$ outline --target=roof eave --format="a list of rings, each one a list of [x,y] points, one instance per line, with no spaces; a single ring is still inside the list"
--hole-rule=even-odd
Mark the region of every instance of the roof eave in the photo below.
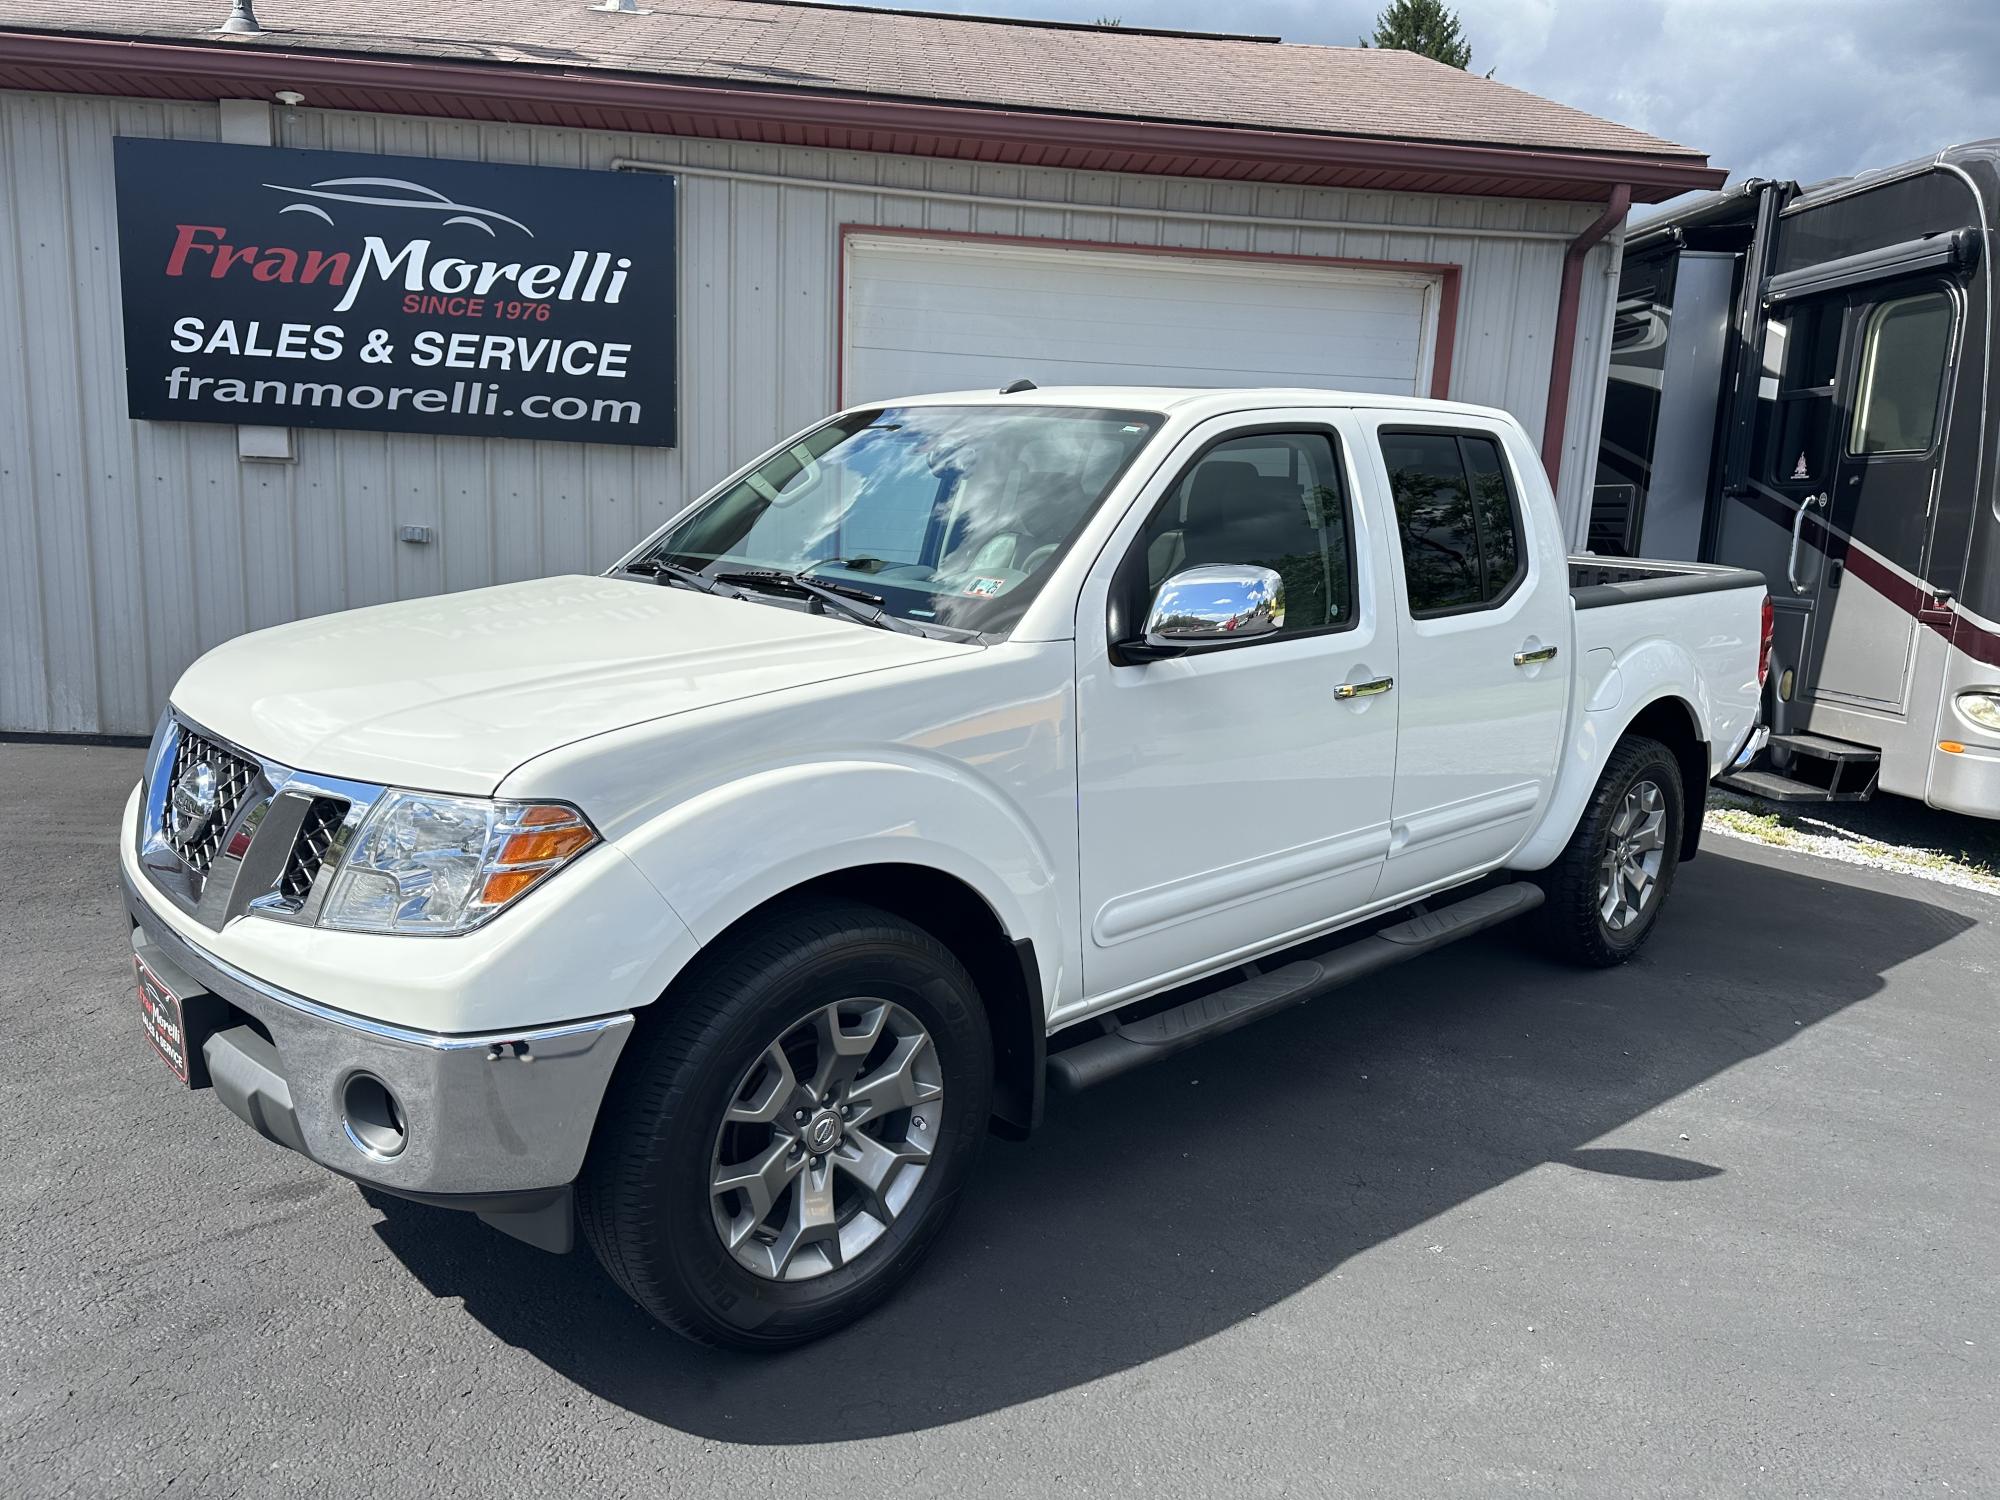
[[[0,87],[190,100],[273,96],[280,89],[299,91],[315,107],[678,135],[1082,169],[1496,196],[1597,200],[1624,183],[1636,201],[1649,202],[1720,185],[1726,175],[1695,154],[1634,154],[1303,133],[1077,113],[1056,113],[780,87],[756,87],[608,70],[272,48],[259,45],[0,30]]]

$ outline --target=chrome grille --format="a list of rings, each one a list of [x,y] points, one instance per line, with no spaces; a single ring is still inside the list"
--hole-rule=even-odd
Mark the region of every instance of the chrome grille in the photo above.
[[[304,815],[278,886],[279,894],[289,901],[303,903],[309,894],[349,810],[350,803],[336,798],[314,797]]]
[[[379,785],[299,771],[231,744],[170,710],[163,717],[149,754],[137,834],[137,858],[155,891],[215,932],[242,915],[312,925],[349,835],[385,791]]]
[[[183,725],[168,774],[164,825],[161,832],[169,848],[196,873],[206,877],[220,848],[223,837],[260,773],[256,765]],[[174,813],[175,791],[184,775],[205,762],[215,777],[214,803],[204,819],[194,826],[184,826]]]

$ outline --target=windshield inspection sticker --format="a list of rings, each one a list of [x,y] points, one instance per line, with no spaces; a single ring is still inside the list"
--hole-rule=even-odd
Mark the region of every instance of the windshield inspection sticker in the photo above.
[[[983,598],[994,597],[1003,592],[1008,585],[1005,579],[989,577],[976,577],[966,584],[963,591],[966,595]]]

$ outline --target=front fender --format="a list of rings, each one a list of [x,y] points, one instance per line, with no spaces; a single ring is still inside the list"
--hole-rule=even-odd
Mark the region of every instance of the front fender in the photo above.
[[[1728,741],[1735,731],[1719,721],[1735,719],[1728,705],[1717,705],[1694,654],[1681,644],[1654,636],[1640,641],[1620,655],[1603,648],[1588,653],[1589,675],[1576,684],[1576,700],[1581,706],[1569,724],[1553,794],[1540,826],[1509,862],[1510,869],[1539,870],[1553,862],[1567,845],[1617,743],[1644,711],[1662,701],[1676,701],[1688,712],[1694,732],[1709,746],[1712,774],[1718,736]],[[1687,788],[1691,803],[1699,803],[1703,788]]]
[[[825,760],[767,768],[700,792],[615,840],[704,946],[756,907],[814,878],[872,865],[893,864],[929,868],[962,881],[988,903],[1012,940],[1032,939],[1042,969],[1043,993],[1052,999],[1061,993],[1062,957],[1075,942],[1063,918],[1058,865],[1030,823],[993,788],[954,765],[913,754]]]

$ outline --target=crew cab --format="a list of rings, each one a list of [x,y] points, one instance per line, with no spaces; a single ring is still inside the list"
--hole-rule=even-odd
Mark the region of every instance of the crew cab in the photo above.
[[[706,1341],[775,1348],[839,1327],[889,1293],[944,1225],[986,1134],[1031,1131],[1049,1090],[1081,1089],[1502,921],[1524,918],[1556,954],[1602,967],[1628,959],[1658,924],[1679,863],[1695,853],[1705,784],[1752,752],[1771,616],[1760,576],[1732,569],[1573,557],[1530,439],[1506,413],[1459,404],[1310,390],[1032,389],[920,397],[847,409],[751,461],[598,576],[553,577],[309,619],[232,640],[196,662],[173,689],[119,840],[144,1028],[174,1072],[289,1149],[386,1192],[463,1208],[544,1249],[569,1250],[579,1229],[612,1277],[663,1323]]]

